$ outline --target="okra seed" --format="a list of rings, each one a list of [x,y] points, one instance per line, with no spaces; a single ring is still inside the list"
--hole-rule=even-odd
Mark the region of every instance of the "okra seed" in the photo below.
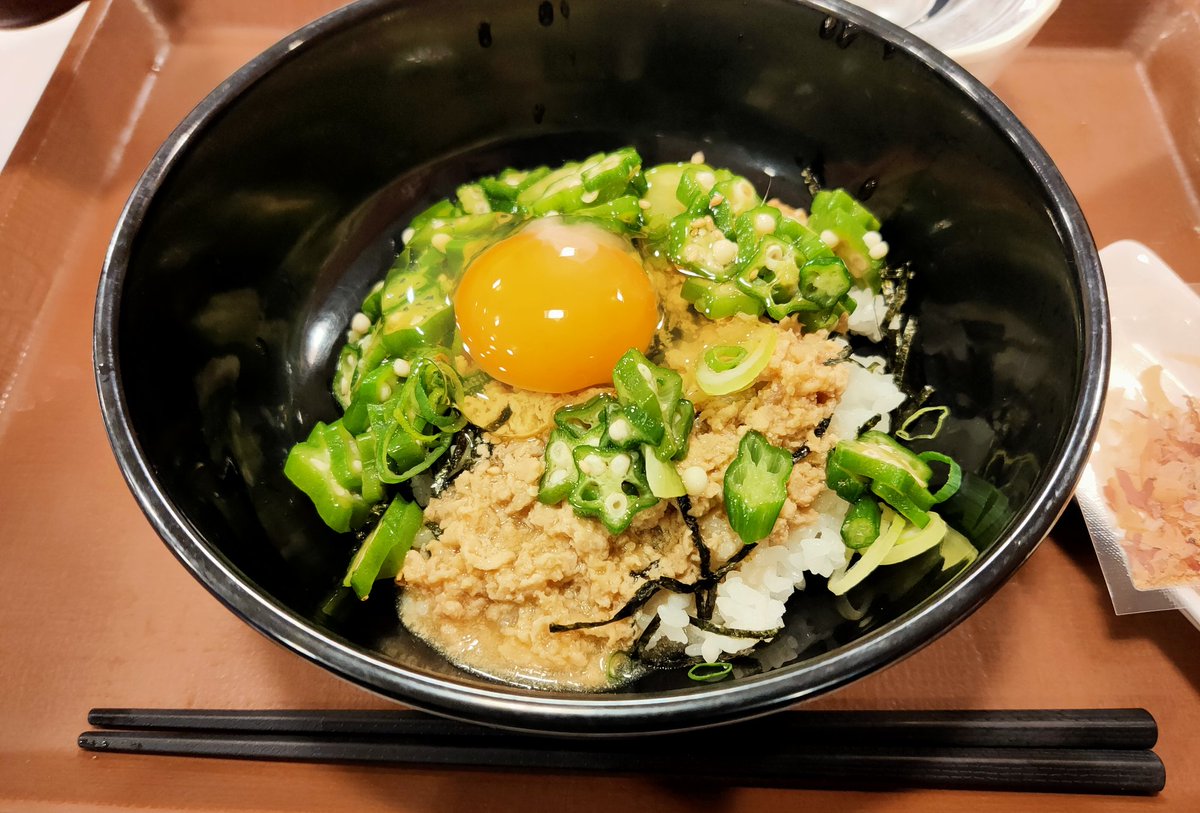
[[[398,358],[393,363],[393,371],[400,377],[406,377],[410,374],[411,368],[409,362],[404,359]]]
[[[628,440],[631,435],[631,428],[629,423],[623,418],[618,418],[611,423],[609,427],[609,435],[612,440],[617,443],[622,443]]]
[[[724,196],[718,193],[713,195],[710,199],[709,204],[710,208],[714,208],[722,204],[725,200]]]
[[[432,237],[430,242],[432,247],[439,251],[444,253],[451,239],[449,234],[445,233],[437,233]]]
[[[737,244],[727,239],[722,239],[713,244],[712,253],[714,260],[719,264],[723,266],[727,265],[735,259],[737,255]]]
[[[684,251],[684,257],[687,262],[695,262],[699,260],[700,252],[699,248],[696,245],[692,244],[686,247]]]
[[[877,231],[868,231],[863,236],[863,243],[869,248],[876,246],[882,242],[882,235]]]
[[[631,466],[631,458],[625,454],[619,454],[614,456],[610,464],[610,469],[615,476],[623,478],[628,474]]]
[[[762,235],[771,233],[776,229],[775,219],[766,213],[761,213],[755,216],[754,223],[754,227],[757,234]]]
[[[783,256],[782,248],[776,244],[772,244],[767,249],[765,255],[766,259],[776,261],[781,260]]]
[[[643,209],[643,210],[647,210],[651,208],[652,204],[648,200],[642,199],[639,202],[639,207]]]
[[[819,236],[822,242],[831,248],[835,247],[839,242],[839,238],[835,233],[827,229],[821,232]]]
[[[564,469],[559,469],[551,473],[547,481],[547,485],[550,487],[555,487],[564,483],[568,477],[568,472]]]
[[[873,260],[880,260],[887,256],[890,247],[886,241],[882,241],[870,247],[868,254]]]
[[[695,496],[701,494],[707,486],[708,480],[708,476],[704,469],[699,466],[690,466],[683,471],[681,477],[685,489],[689,495]]]
[[[351,470],[356,473],[361,473],[363,468],[361,460],[352,460],[350,464]]]
[[[589,454],[580,462],[579,467],[585,474],[596,476],[603,472],[605,467],[602,459],[597,455],[593,454]]]
[[[384,384],[380,386],[379,392],[379,396],[381,401],[387,401],[392,393],[392,389],[388,384]]]
[[[384,286],[384,282],[385,281],[381,280],[375,284],[371,289],[371,293],[376,293],[382,290]]]
[[[585,192],[581,197],[581,202],[589,204],[595,202],[599,196],[599,192],[594,190],[590,192]]]
[[[559,441],[551,445],[550,454],[551,461],[560,466],[564,466],[572,461],[571,453],[566,443]]]
[[[367,332],[371,326],[371,320],[363,312],[358,312],[353,317],[351,321],[351,329],[356,332],[361,333]]]
[[[705,162],[705,154],[701,151],[696,151],[691,157],[691,163],[696,164],[701,164]]]
[[[705,191],[710,190],[716,181],[715,175],[712,173],[707,171],[703,171],[696,174],[696,181]]]
[[[415,230],[411,227],[406,227],[402,233],[401,238],[403,243],[406,244],[410,243],[415,235]]]
[[[611,516],[621,516],[626,512],[628,505],[628,498],[622,493],[615,493],[608,495],[605,499],[605,509],[607,514]]]

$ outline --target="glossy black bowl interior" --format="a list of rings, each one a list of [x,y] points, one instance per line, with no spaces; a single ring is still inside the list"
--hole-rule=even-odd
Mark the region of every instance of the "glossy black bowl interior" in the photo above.
[[[117,457],[147,515],[179,558],[227,605],[264,633],[354,682],[426,709],[515,728],[568,733],[645,732],[701,726],[763,713],[845,683],[906,655],[959,621],[990,594],[1036,546],[1069,496],[1094,429],[1107,362],[1107,317],[1094,245],[1072,196],[1044,152],[1000,103],[953,64],[903,32],[838,2],[805,4],[783,0],[519,0],[367,2],[344,8],[275,46],[225,83],[188,118],[160,151],[135,191],[114,239],[98,295],[96,354],[101,403]],[[771,671],[709,686],[666,672],[610,695],[554,694],[505,686],[464,673],[397,628],[389,591],[343,617],[320,611],[348,559],[348,542],[329,532],[280,472],[287,449],[317,420],[337,416],[329,385],[334,357],[362,295],[387,267],[406,219],[468,179],[506,167],[552,163],[627,144],[637,145],[647,163],[685,159],[698,149],[794,204],[810,199],[800,171],[865,197],[883,220],[893,259],[917,269],[912,305],[924,326],[911,381],[933,385],[955,414],[939,444],[1000,489],[1012,507],[1009,525],[970,569],[953,577],[875,585],[866,619],[844,622],[818,584],[797,599],[793,616],[820,630],[802,655]]]

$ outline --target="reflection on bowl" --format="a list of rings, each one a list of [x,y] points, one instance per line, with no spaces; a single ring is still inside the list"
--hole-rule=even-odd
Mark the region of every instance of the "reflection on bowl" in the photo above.
[[[356,684],[431,711],[519,729],[577,734],[662,731],[710,725],[765,713],[843,685],[908,655],[958,622],[988,597],[1034,549],[1070,496],[1095,428],[1107,365],[1107,314],[1094,246],[1076,202],[1050,160],[1004,106],[944,56],[846,3],[779,0],[573,3],[449,2],[438,5],[372,0],[345,7],[280,42],[237,73],[193,112],[153,159],[121,218],[99,288],[95,343],[99,392],[114,451],[134,494],[175,555],[222,601],[262,633]],[[685,159],[701,148],[712,163],[772,181],[772,196],[803,202],[809,195],[800,171],[869,198],[897,260],[919,271],[912,304],[924,328],[911,375],[945,394],[955,413],[938,443],[976,477],[992,484],[1007,516],[974,564],[944,579],[893,579],[846,611],[814,590],[796,597],[787,641],[760,673],[702,686],[667,671],[608,694],[550,693],[500,684],[460,671],[397,626],[393,596],[383,589],[345,618],[321,612],[332,582],[345,568],[346,545],[316,519],[280,472],[286,452],[314,421],[336,415],[328,384],[345,325],[392,258],[399,231],[413,215],[466,180],[510,166],[553,164],[624,144],[636,145],[647,164]]]

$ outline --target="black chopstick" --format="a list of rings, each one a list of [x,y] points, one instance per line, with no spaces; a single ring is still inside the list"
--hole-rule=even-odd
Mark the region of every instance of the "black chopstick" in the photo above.
[[[748,739],[767,736],[843,745],[871,744],[892,746],[1065,748],[1138,750],[1153,748],[1159,736],[1155,719],[1144,709],[1066,709],[1058,710],[848,711],[808,711],[788,712],[720,728],[721,736]],[[93,727],[114,729],[185,730],[264,733],[429,738],[513,737],[511,732],[412,711],[145,709],[98,708],[89,712],[88,721]]]
[[[1165,772],[1162,762],[1148,747],[1156,736],[1152,718],[1142,710],[932,712],[787,712],[755,721],[699,732],[631,738],[552,738],[503,731],[411,712],[155,710],[149,709],[95,709],[89,716],[90,723],[114,730],[83,732],[77,744],[90,751],[268,760],[433,765],[460,768],[649,775],[745,785],[855,789],[928,788],[1105,794],[1153,794],[1164,788]],[[1064,734],[1073,720],[1084,733]],[[859,739],[847,742],[847,730],[857,731]],[[1004,745],[978,745],[983,739]],[[836,732],[837,744],[824,736]]]

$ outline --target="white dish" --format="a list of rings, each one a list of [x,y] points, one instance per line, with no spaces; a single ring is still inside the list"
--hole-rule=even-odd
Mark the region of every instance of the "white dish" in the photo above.
[[[857,4],[909,30],[945,53],[986,84],[994,82],[1002,71],[1032,39],[1058,7],[1061,0],[904,0],[855,0]]]
[[[11,152],[30,117],[87,8],[85,2],[56,19],[29,28],[0,30],[0,110],[0,171],[4,167]]]
[[[1200,397],[1200,358],[1196,357],[1200,339],[1200,292],[1189,286],[1149,248],[1134,241],[1120,241],[1100,251],[1110,302],[1113,338],[1110,389],[1134,391],[1139,387],[1138,376],[1151,365],[1162,366],[1164,386],[1174,402],[1182,396]],[[1137,590],[1132,585],[1124,561],[1117,522],[1101,492],[1097,467],[1089,463],[1075,492],[1092,536],[1113,603],[1118,614],[1178,608],[1200,629],[1200,589],[1189,586],[1158,590]]]

